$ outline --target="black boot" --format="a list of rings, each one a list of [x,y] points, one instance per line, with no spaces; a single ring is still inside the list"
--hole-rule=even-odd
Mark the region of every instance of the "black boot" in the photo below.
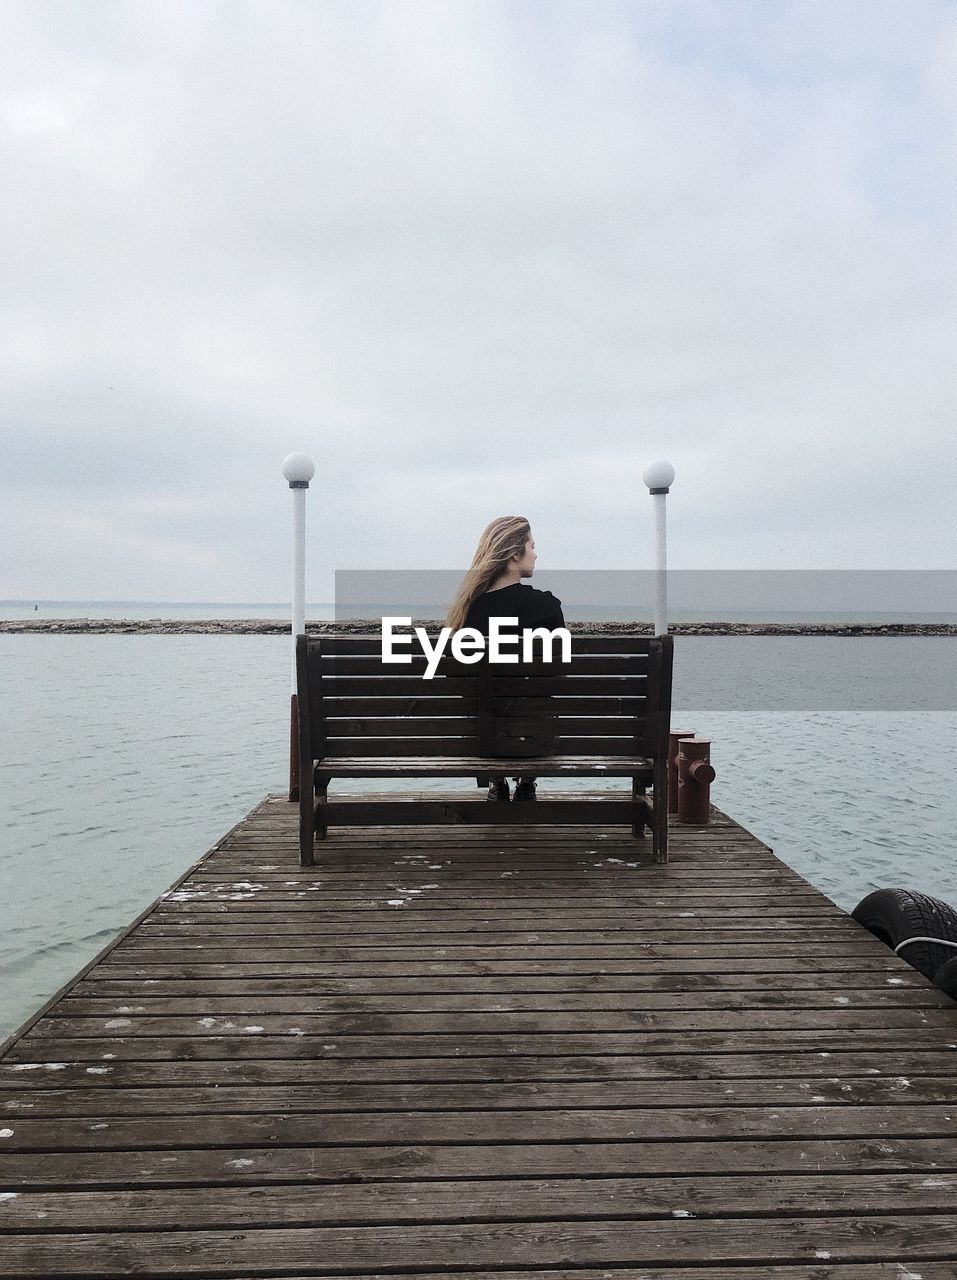
[[[512,800],[536,800],[536,779],[521,777],[514,780],[517,782]]]
[[[500,779],[492,779],[489,784],[486,800],[491,800],[510,801],[510,793],[508,780],[504,778]]]

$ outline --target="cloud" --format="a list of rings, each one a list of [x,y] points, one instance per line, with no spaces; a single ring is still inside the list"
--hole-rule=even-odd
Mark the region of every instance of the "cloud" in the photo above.
[[[529,6],[503,3],[109,3],[94,6],[8,5],[1,63],[0,154],[10,195],[0,212],[0,296],[3,573],[0,594],[77,595],[273,599],[284,594],[288,513],[278,465],[290,449],[311,451],[318,465],[310,501],[312,597],[330,595],[334,567],[467,565],[484,524],[502,510],[536,511],[538,549],[565,567],[630,567],[650,562],[650,514],[639,474],[651,457],[670,456],[678,469],[670,522],[675,563],[948,566],[957,552],[954,513],[954,229],[957,24],[946,4],[682,3]],[[47,522],[72,514],[68,590]]]

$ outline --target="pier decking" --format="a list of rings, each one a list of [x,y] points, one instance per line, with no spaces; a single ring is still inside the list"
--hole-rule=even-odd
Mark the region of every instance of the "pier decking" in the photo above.
[[[670,863],[653,866],[650,845],[616,829],[439,827],[331,830],[315,869],[298,867],[296,807],[275,796],[262,803],[16,1035],[0,1058],[0,1276],[438,1277],[467,1273],[475,1280],[740,1280],[956,1280],[957,1262],[957,1006],[722,813],[707,828],[672,828]]]

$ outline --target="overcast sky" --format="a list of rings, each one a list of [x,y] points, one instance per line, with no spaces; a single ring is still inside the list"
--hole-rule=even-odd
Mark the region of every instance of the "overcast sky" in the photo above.
[[[957,566],[957,200],[957,3],[934,0],[468,0],[92,0],[1,3],[0,402],[0,597],[281,601],[289,596],[290,497],[279,468],[288,451],[310,452],[318,468],[308,499],[308,599],[330,599],[335,568],[466,569],[484,525],[501,513],[529,516],[539,552],[536,585],[547,586],[547,569],[646,568],[653,563],[651,502],[640,481],[644,464],[664,455],[678,471],[669,502],[670,562],[680,568],[951,568]]]

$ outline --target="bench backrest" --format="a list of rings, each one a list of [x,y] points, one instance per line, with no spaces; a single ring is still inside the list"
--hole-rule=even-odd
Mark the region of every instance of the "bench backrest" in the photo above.
[[[297,644],[298,704],[303,736],[313,760],[365,756],[497,756],[553,754],[666,757],[671,703],[672,637],[605,634],[572,634],[571,661],[500,666],[486,660],[472,666],[444,656],[433,678],[425,679],[426,658],[415,641],[410,665],[383,664],[381,657],[382,635],[300,635]]]

